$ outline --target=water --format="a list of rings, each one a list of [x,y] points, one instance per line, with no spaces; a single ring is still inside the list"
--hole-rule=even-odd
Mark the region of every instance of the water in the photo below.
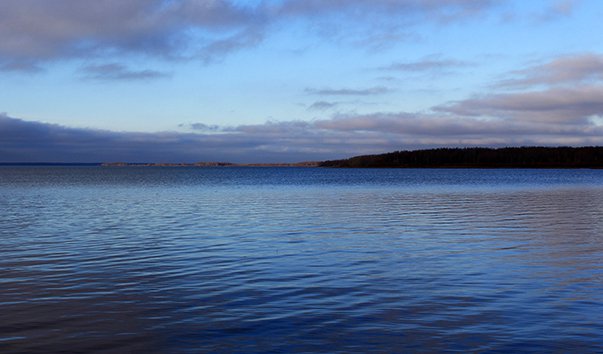
[[[173,353],[224,352],[468,352],[603,352],[603,170],[361,170],[297,168],[190,168],[0,167],[0,352],[116,352]]]

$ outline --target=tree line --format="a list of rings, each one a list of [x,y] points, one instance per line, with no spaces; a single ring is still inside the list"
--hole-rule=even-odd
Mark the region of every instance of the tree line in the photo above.
[[[319,166],[326,167],[371,168],[481,168],[603,168],[603,147],[523,147],[483,148],[474,147],[470,148],[443,148],[407,151],[397,151],[383,154],[358,156],[347,159],[324,161]]]

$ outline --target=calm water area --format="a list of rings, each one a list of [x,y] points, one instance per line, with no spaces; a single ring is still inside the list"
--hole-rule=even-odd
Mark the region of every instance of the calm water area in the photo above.
[[[92,167],[4,167],[0,167],[0,353],[84,352],[89,353],[155,353],[430,352],[554,352],[577,353],[603,352],[603,170],[439,169],[391,169]]]

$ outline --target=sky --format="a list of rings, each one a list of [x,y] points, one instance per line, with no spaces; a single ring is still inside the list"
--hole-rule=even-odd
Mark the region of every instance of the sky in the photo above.
[[[324,160],[401,150],[444,147],[561,146],[603,145],[603,15],[603,2],[595,0],[130,0],[0,0],[0,162],[186,162],[205,161],[252,162],[291,162]]]

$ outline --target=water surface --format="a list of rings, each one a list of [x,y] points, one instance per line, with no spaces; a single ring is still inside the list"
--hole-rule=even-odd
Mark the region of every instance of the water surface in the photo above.
[[[327,169],[302,168],[0,167],[0,352],[242,352],[407,352],[412,351],[603,352],[603,170]]]

